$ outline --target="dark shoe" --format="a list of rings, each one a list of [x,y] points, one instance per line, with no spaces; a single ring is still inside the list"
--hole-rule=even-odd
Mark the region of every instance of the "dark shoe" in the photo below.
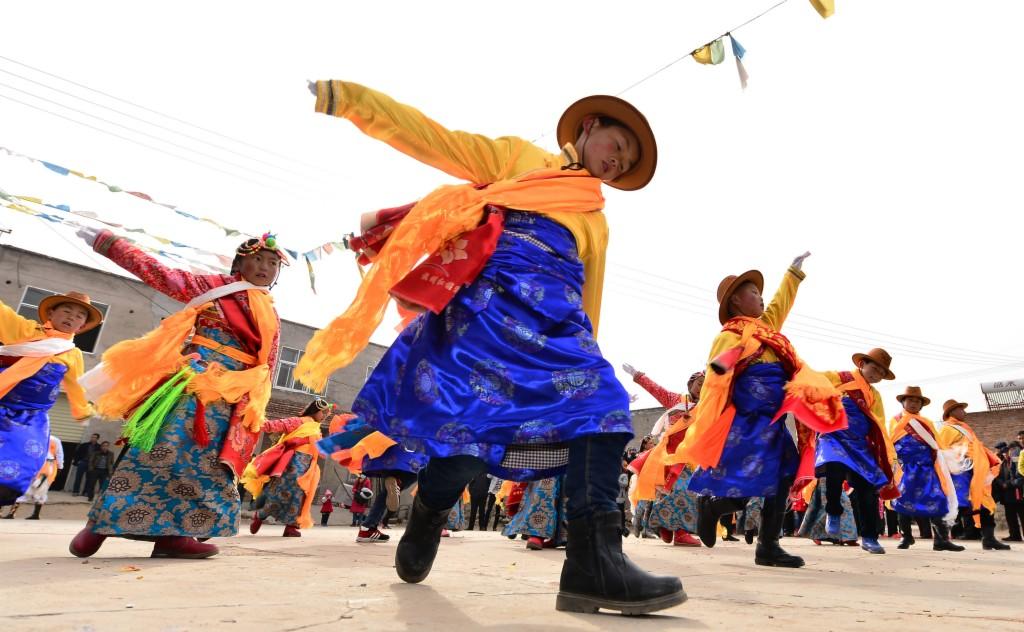
[[[758,542],[755,552],[755,564],[765,566],[792,568],[799,568],[805,565],[804,560],[798,556],[791,555],[782,549],[777,540],[769,542]]]
[[[933,523],[933,530],[934,534],[933,541],[933,550],[942,551],[959,552],[965,550],[965,547],[955,544],[950,541],[950,531],[948,526],[943,522]]]
[[[366,543],[385,542],[389,541],[390,536],[382,533],[376,528],[361,528],[357,534],[356,543]]]
[[[249,530],[251,534],[256,534],[260,529],[262,525],[262,519],[259,518],[258,512],[254,512],[250,525]]]
[[[150,557],[158,558],[197,559],[207,558],[216,555],[219,551],[218,547],[212,544],[202,543],[191,537],[181,536],[160,536],[155,543]]]
[[[32,515],[31,515],[25,519],[29,520],[39,520],[42,507],[40,504],[36,504],[33,511]]]
[[[717,531],[720,517],[725,514],[741,510],[746,503],[746,499],[705,496],[700,496],[698,500],[697,534],[703,544],[707,547],[713,547],[717,540]]]
[[[1009,536],[1010,537],[1005,537],[1000,539],[1004,542],[1020,542],[1024,541],[1024,538],[1019,537]]]
[[[282,536],[285,537],[301,537],[301,533],[298,527],[294,525],[287,525],[284,530]]]
[[[740,541],[738,537],[737,539],[734,535],[730,534],[722,538],[723,541],[736,542]]]
[[[749,545],[753,544],[756,535],[756,531],[752,530],[745,530],[744,534],[744,538],[745,542]]]
[[[983,550],[1011,550],[1010,546],[1002,543],[995,538],[994,527],[982,527],[982,546]]]
[[[601,608],[618,611],[625,615],[647,614],[683,603],[687,598],[679,578],[671,576],[655,576],[644,571],[631,562],[622,551],[622,540],[619,511],[612,511],[570,521],[568,525],[568,543],[555,608],[560,611],[595,613]]]
[[[432,510],[422,503],[418,495],[414,501],[408,524],[397,548],[395,561],[397,573],[402,580],[411,583],[421,582],[428,576],[437,553],[441,535],[447,520],[450,509]]]
[[[69,546],[69,550],[72,555],[83,558],[91,556],[97,552],[107,537],[106,535],[97,534],[91,531],[92,524],[87,524],[73,539]]]
[[[902,550],[909,549],[916,541],[914,537],[909,535],[905,535],[897,546],[897,548]]]

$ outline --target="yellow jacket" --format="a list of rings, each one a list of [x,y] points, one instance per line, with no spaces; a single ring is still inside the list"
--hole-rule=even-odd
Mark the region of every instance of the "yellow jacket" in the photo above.
[[[512,178],[537,169],[557,167],[568,163],[564,155],[553,154],[521,138],[508,136],[494,139],[481,135],[449,130],[413,107],[398,102],[382,93],[355,83],[335,80],[317,82],[316,111],[347,119],[369,136],[386,143],[409,156],[459,179],[476,184],[487,184],[503,179]],[[543,213],[567,228],[575,237],[578,253],[584,267],[583,306],[592,324],[596,336],[599,322],[608,235],[606,219],[602,212],[574,213]]]
[[[51,357],[50,362],[64,365],[68,368],[62,381],[62,386],[68,398],[73,417],[80,420],[90,416],[93,412],[83,389],[78,383],[78,379],[84,372],[84,358],[80,349],[76,347]],[[0,342],[11,344],[34,338],[41,339],[47,337],[42,325],[34,320],[23,317],[4,303],[0,302]]]
[[[991,483],[998,474],[1000,466],[999,459],[985,447],[968,424],[949,417],[939,432],[937,438],[938,445],[945,450],[956,448],[962,450],[966,456],[972,459],[973,464],[969,498],[973,510],[978,510],[983,506],[991,512],[995,512],[995,503],[992,496]],[[980,517],[975,514],[975,524],[980,527]]]

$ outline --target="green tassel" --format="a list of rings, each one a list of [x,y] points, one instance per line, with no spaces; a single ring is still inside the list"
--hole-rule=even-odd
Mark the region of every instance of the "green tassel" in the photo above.
[[[197,374],[188,367],[184,367],[166,381],[141,405],[135,411],[125,426],[123,433],[132,446],[148,452],[153,448],[157,436],[163,426],[164,419],[179,401],[186,387]]]

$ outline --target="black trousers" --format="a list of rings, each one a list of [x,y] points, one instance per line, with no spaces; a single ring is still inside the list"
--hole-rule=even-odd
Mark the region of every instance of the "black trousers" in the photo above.
[[[1004,505],[1004,508],[1010,536],[1013,540],[1020,540],[1024,534],[1024,503],[1009,503]]]
[[[490,520],[491,513],[494,511],[494,519],[492,529],[493,530],[498,528],[500,517],[500,511],[495,510],[496,498],[495,494],[491,493],[488,493],[486,504],[483,515],[480,522],[481,530],[486,530],[487,525]]]
[[[79,494],[82,487],[82,483],[87,477],[88,465],[87,461],[84,461],[75,463],[75,476],[72,490],[73,494]]]
[[[826,513],[835,516],[841,516],[843,512],[841,501],[844,480],[848,482],[855,492],[851,496],[856,521],[861,536],[870,539],[877,539],[879,518],[878,507],[878,496],[876,488],[861,476],[840,462],[830,462],[822,466],[826,479]]]
[[[93,470],[88,473],[86,480],[86,488],[84,492],[88,499],[92,501],[96,492],[102,493],[109,475],[109,470]]]
[[[914,517],[903,514],[898,514],[899,518],[899,524],[901,533],[905,535],[911,535],[912,523],[916,522],[919,528],[921,538],[929,539],[933,537],[933,532],[932,530],[933,524],[937,529],[941,523],[941,518],[936,518],[930,519],[922,517]]]
[[[885,509],[885,520],[887,527],[887,535],[892,536],[899,533],[899,521],[897,512],[887,507]]]
[[[322,512],[321,515],[321,525],[323,526],[327,526],[331,513],[329,512]]]
[[[467,526],[467,530],[474,530],[474,525],[478,525],[479,530],[486,530],[486,513],[487,495],[482,496],[471,496],[470,501],[470,514]]]

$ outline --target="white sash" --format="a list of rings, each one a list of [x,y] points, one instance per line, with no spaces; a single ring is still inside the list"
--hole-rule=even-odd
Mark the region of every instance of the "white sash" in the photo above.
[[[15,344],[0,346],[0,355],[5,356],[30,357],[48,357],[71,350],[75,347],[74,343],[70,340],[61,338],[46,338],[40,340]]]
[[[672,414],[678,412],[687,412],[696,406],[696,403],[690,402],[684,400],[680,402],[668,409],[657,420],[651,431],[651,435],[657,437],[667,428],[669,419]]]
[[[945,484],[944,486],[947,503],[947,514],[943,517],[943,521],[950,525],[955,524],[958,511],[958,503],[955,489],[948,466],[940,448],[934,438],[917,420],[912,418],[908,424],[914,429],[918,436],[936,452],[936,458],[939,465],[940,474],[944,480]]]
[[[214,288],[194,298],[187,303],[186,308],[191,308],[199,306],[214,300],[234,293],[253,289],[268,292],[267,287],[253,284],[246,281],[236,281],[225,285]]]

